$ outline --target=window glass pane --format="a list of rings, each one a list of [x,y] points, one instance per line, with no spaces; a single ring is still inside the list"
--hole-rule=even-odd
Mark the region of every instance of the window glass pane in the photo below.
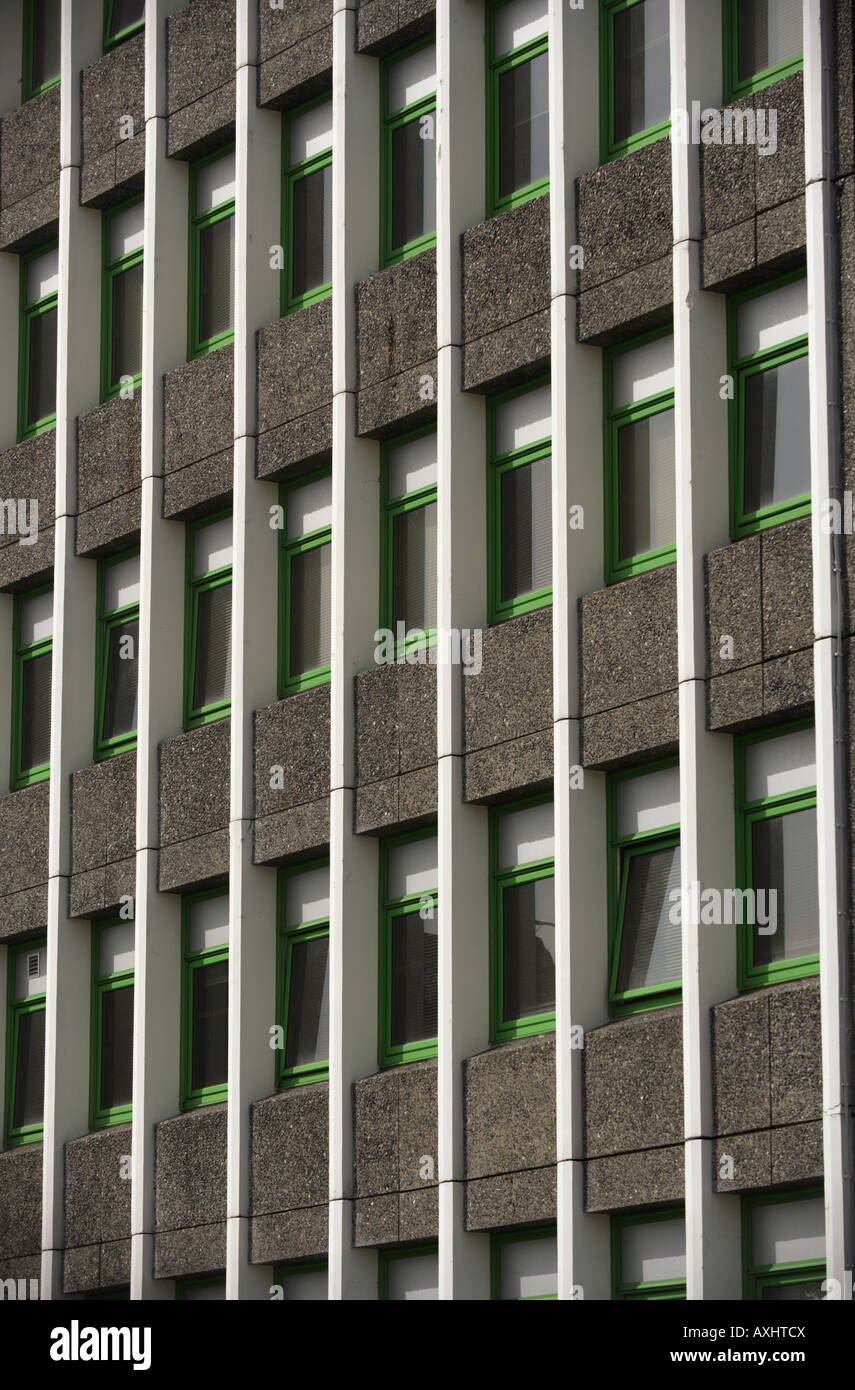
[[[738,0],[738,61],[739,81],[744,80],[801,54],[803,47],[802,12],[802,0]]]
[[[391,500],[437,484],[438,473],[436,432],[432,432],[390,449],[388,456],[388,495]]]
[[[197,529],[194,535],[193,546],[193,577],[199,577],[231,565],[233,560],[233,518],[229,516],[218,521]]]
[[[620,142],[668,118],[670,105],[669,0],[640,0],[640,2],[616,13],[613,20],[614,66],[614,140]]]
[[[103,1110],[132,1103],[134,991],[132,985],[121,988],[103,991],[101,995],[101,1068],[99,1102]]]
[[[670,894],[680,888],[680,852],[679,845],[650,852],[632,855],[629,862],[617,989],[621,992],[681,980],[681,926],[669,920],[673,904]]]
[[[290,947],[290,966],[285,1063],[286,1068],[325,1061],[329,1054],[329,1008],[328,935],[306,941],[295,940]]]
[[[109,613],[140,602],[140,555],[133,555],[124,560],[104,566],[104,612]]]
[[[52,79],[60,77],[60,67],[61,0],[32,0],[33,46],[32,86],[35,90]]]
[[[751,828],[752,885],[756,892],[762,890],[766,893],[764,917],[771,913],[767,926],[777,925],[773,934],[764,935],[754,928],[754,958],[756,964],[762,965],[818,953],[819,947],[816,819],[816,810],[812,807],[785,815],[754,821]]]
[[[387,900],[394,901],[401,898],[436,890],[438,882],[438,843],[436,837],[431,836],[402,844],[392,846],[389,851],[387,877]]]
[[[332,148],[333,130],[332,102],[330,100],[291,118],[288,131],[288,167],[293,167]]]
[[[15,961],[14,999],[19,1000],[46,993],[46,984],[47,953],[45,944],[31,946],[17,954]]]
[[[290,559],[290,677],[328,666],[330,662],[331,584],[331,544],[325,543],[293,555]]]
[[[810,492],[810,446],[808,382],[808,359],[805,355],[787,363],[750,375],[745,381],[745,453],[744,506],[748,513]]]
[[[438,1300],[438,1257],[435,1253],[418,1256],[388,1260],[388,1300]]]
[[[495,408],[495,444],[497,457],[551,438],[551,388],[549,384],[512,397]]]
[[[423,129],[427,131],[431,128],[417,119],[409,121],[393,130],[391,140],[391,243],[394,250],[436,231],[436,199],[435,138],[423,138]]]
[[[655,830],[680,823],[680,807],[679,766],[674,766],[651,773],[623,779],[617,783],[617,833],[618,837]]]
[[[408,630],[415,629],[428,630],[436,627],[437,579],[437,503],[432,503],[398,514],[393,519],[393,626],[397,632],[397,622],[402,621]]]
[[[554,857],[554,805],[552,801],[501,815],[498,822],[498,866],[500,870],[524,865]]]
[[[22,772],[50,762],[51,683],[52,653],[47,652],[22,662],[22,710],[21,765]]]
[[[543,1238],[510,1242],[501,1246],[501,1299],[506,1300],[553,1297],[557,1295],[557,1239],[552,1235]]]
[[[197,967],[192,972],[192,1040],[191,1087],[193,1091],[206,1087],[223,1084],[227,1081],[228,983],[228,962],[224,960]]]
[[[552,581],[551,456],[509,469],[501,475],[501,598],[503,602],[550,586]]]
[[[394,113],[433,94],[436,88],[436,52],[434,44],[430,44],[390,66],[388,70],[388,114]]]
[[[626,424],[618,430],[619,556],[621,560],[676,544],[676,524],[674,410],[669,409]]]
[[[285,917],[286,925],[293,926],[329,918],[329,867],[317,869],[291,875],[286,879],[286,902]]]
[[[758,1267],[825,1258],[825,1218],[823,1197],[760,1204],[752,1210],[752,1234],[753,1264]]]
[[[674,336],[669,334],[639,347],[617,355],[613,361],[612,404],[615,409],[638,403],[657,395],[674,390]]]
[[[231,692],[231,608],[232,586],[230,581],[202,591],[198,596],[196,655],[193,706],[197,710],[229,700]]]
[[[25,1126],[40,1124],[43,1119],[44,1074],[45,1056],[45,1009],[35,1009],[20,1014],[17,1021],[17,1048],[12,1126],[15,1130]]]
[[[332,166],[326,166],[300,178],[293,184],[293,239],[292,294],[296,298],[332,281]]]
[[[115,924],[99,933],[99,975],[104,976],[123,972],[134,968],[134,922]]]
[[[196,175],[195,196],[195,211],[197,215],[211,210],[235,198],[235,151],[230,153],[199,168]]]
[[[112,303],[110,385],[118,384],[122,376],[137,376],[141,371],[142,331],[143,266],[141,262],[112,276]]]
[[[762,1289],[762,1301],[821,1301],[824,1297],[822,1289],[824,1280],[818,1280],[796,1283],[789,1283],[767,1286]]]
[[[52,637],[53,599],[53,592],[50,590],[21,601],[20,612],[20,646],[25,647]]]
[[[495,11],[494,28],[494,56],[499,57],[547,33],[548,25],[548,0],[510,0],[510,3],[501,6]]]
[[[129,207],[115,213],[109,219],[109,258],[111,262],[143,248],[144,232],[144,203],[140,200]]]
[[[326,1270],[298,1271],[284,1273],[282,1281],[284,1301],[326,1301],[328,1297],[328,1275]]]
[[[33,425],[55,413],[56,405],[57,315],[55,307],[31,317],[28,322],[29,334],[29,368],[27,410],[27,425]]]
[[[510,1020],[552,1011],[555,1007],[555,934],[554,879],[551,877],[504,887],[502,893],[503,993],[503,1018]]]
[[[234,216],[231,215],[201,229],[199,239],[200,276],[199,293],[199,341],[203,343],[218,335],[232,330],[234,322]]]
[[[137,659],[139,620],[135,619],[109,628],[107,642],[107,676],[102,737],[108,739],[135,731],[137,726]]]
[[[520,190],[549,176],[548,90],[548,54],[542,53],[499,74],[498,85],[499,191],[500,199]]]
[[[758,741],[747,745],[745,755],[746,801],[752,801],[802,790],[816,786],[815,729],[808,728],[796,732]]]
[[[391,925],[391,1045],[396,1046],[435,1037],[437,1032],[437,946],[438,910],[434,905],[431,916],[422,919],[418,911],[393,916]]]
[[[331,526],[332,516],[332,476],[327,476],[289,493],[287,501],[287,539],[293,540]]]
[[[228,893],[218,893],[209,897],[201,898],[191,902],[189,906],[189,926],[188,947],[191,952],[216,948],[228,945],[230,902]]]
[[[740,359],[807,335],[808,330],[807,311],[807,279],[802,276],[792,282],[777,289],[750,298],[739,306],[737,312],[737,352]]]
[[[141,22],[144,18],[145,0],[112,0],[112,8],[110,28],[110,37],[114,37],[136,23]]]
[[[31,305],[49,296],[58,292],[58,247],[29,261],[27,267],[27,305]]]
[[[684,1279],[686,1275],[686,1249],[685,1220],[681,1218],[635,1223],[623,1226],[621,1232],[621,1258],[620,1281],[629,1284],[677,1279]]]

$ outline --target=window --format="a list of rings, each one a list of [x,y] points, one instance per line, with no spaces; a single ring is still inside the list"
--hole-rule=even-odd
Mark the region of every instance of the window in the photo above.
[[[606,582],[612,582],[675,560],[676,530],[673,334],[665,329],[604,353],[605,451]]]
[[[284,526],[280,534],[280,594],[279,687],[282,696],[327,682],[330,678],[331,560],[332,485],[330,473],[326,472],[309,482],[283,485],[280,497],[284,512]]]
[[[196,357],[232,341],[234,328],[234,233],[235,155],[233,147],[227,151],[219,151],[194,163],[190,172],[190,240],[189,263],[190,288],[188,358]]]
[[[115,921],[92,925],[92,971],[90,1128],[97,1128],[131,1120],[133,1068],[134,969],[134,922]]]
[[[680,1300],[686,1298],[686,1241],[685,1220],[682,1208],[611,1217],[611,1231],[613,1299],[623,1301],[647,1301]]]
[[[61,0],[24,0],[23,13],[23,69],[22,78],[23,98],[25,102],[59,82],[60,78],[60,64]]]
[[[55,427],[56,414],[57,317],[58,311],[58,248],[54,247],[22,256],[19,337],[18,435],[21,440]]]
[[[735,774],[737,805],[737,921],[743,922],[739,932],[739,984],[744,989],[819,973],[819,920],[816,808],[815,732],[811,725],[798,724],[787,729],[738,736],[735,742]]]
[[[45,1057],[45,1002],[47,969],[46,943],[44,939],[8,948],[8,1003],[7,1016],[5,1144],[9,1147],[42,1139]]]
[[[283,129],[284,170],[283,246],[286,250],[281,310],[284,314],[326,297],[331,293],[332,267],[332,101],[324,96],[295,112],[285,114]]]
[[[780,1192],[742,1198],[742,1230],[744,1281],[743,1296],[746,1300],[767,1301],[822,1301],[826,1273],[825,1214],[822,1188],[813,1188],[786,1193]]]
[[[326,1259],[317,1261],[282,1265],[274,1271],[274,1281],[282,1288],[284,1301],[328,1301],[328,1263]]]
[[[681,996],[680,810],[679,769],[674,759],[612,774],[608,780],[610,971],[610,1010],[613,1016],[679,1003]]]
[[[604,163],[667,135],[670,127],[670,77],[669,0],[602,0],[600,16],[601,71],[600,76],[601,158]]]
[[[549,384],[541,383],[501,394],[489,401],[488,424],[489,475],[488,480],[488,575],[490,622],[497,622],[552,602],[551,418],[551,390]]]
[[[500,1041],[554,1029],[555,1015],[554,807],[551,799],[538,798],[493,810],[490,825],[491,883],[491,1041]]]
[[[383,1067],[436,1055],[437,1014],[438,846],[435,831],[426,831],[380,842],[381,895],[379,1065]]]
[[[381,446],[382,465],[381,572],[380,578],[381,598],[380,627],[394,633],[396,653],[423,646],[435,636],[437,617],[437,439],[435,427],[431,426]]]
[[[548,0],[495,0],[488,10],[487,138],[488,160],[487,183],[487,213],[491,216],[528,200],[549,189]]]
[[[104,401],[116,395],[131,382],[135,387],[141,381],[142,345],[143,248],[143,200],[137,199],[104,214],[103,220],[102,363],[101,396]]]
[[[491,1235],[491,1298],[495,1300],[538,1301],[557,1300],[557,1237],[554,1226],[523,1231]]]
[[[105,0],[104,37],[105,50],[120,43],[140,30],[144,24],[145,0]]]
[[[14,636],[12,707],[11,790],[48,778],[50,770],[53,591],[48,587],[15,597],[13,618]]]
[[[185,619],[185,729],[226,716],[230,710],[231,674],[232,527],[231,514],[221,514],[188,525],[186,560],[187,575]]]
[[[175,1300],[192,1301],[211,1301],[226,1300],[226,1283],[224,1275],[211,1275],[202,1277],[177,1279],[175,1286]]]
[[[724,101],[728,102],[754,92],[786,75],[802,69],[803,31],[802,0],[723,0],[724,30]]]
[[[382,127],[381,142],[381,266],[392,264],[435,244],[436,220],[435,117],[436,101],[436,56],[434,40],[419,41],[403,51],[383,61],[381,68]]]
[[[136,746],[139,621],[139,552],[100,560],[98,576],[98,605],[95,756],[96,761]]]
[[[316,862],[280,871],[278,955],[277,979],[279,994],[277,1014],[284,1031],[284,1048],[277,1051],[277,1086],[282,1087],[328,1079],[329,1038],[329,867],[327,863]]]
[[[435,1244],[400,1250],[380,1250],[379,1255],[379,1300],[438,1300],[438,1249]]]
[[[733,296],[728,303],[729,370],[735,386],[730,404],[731,528],[733,539],[810,512],[810,452],[807,317],[807,283],[803,270],[781,278],[774,284]]]
[[[227,1092],[228,1026],[228,996],[229,895],[226,889],[213,889],[185,896],[182,901],[181,1106],[186,1109],[225,1100]]]

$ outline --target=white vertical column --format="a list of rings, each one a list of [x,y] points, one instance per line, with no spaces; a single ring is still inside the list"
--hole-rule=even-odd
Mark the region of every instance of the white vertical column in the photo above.
[[[377,60],[355,53],[356,8],[342,0],[334,0],[333,55],[332,330],[333,396],[330,865],[329,1298],[373,1300],[377,1295],[376,1252],[353,1247],[353,1082],[377,1070],[378,862],[376,838],[354,835],[354,674],[372,666],[379,601],[379,445],[355,436],[357,373],[355,284],[376,269],[379,238],[379,88]]]
[[[279,275],[270,267],[270,248],[280,240],[281,152],[281,116],[257,107],[257,0],[237,0],[236,184],[235,227],[234,463],[230,837],[229,1045],[228,1064],[226,1298],[267,1298],[271,1270],[249,1263],[250,1105],[272,1090],[273,1056],[269,1046],[269,1028],[275,1021],[276,871],[252,865],[254,798],[254,711],[275,697],[277,633],[277,531],[271,528],[269,508],[277,502],[277,487],[255,480],[256,436],[256,331],[279,316]]]
[[[839,282],[834,178],[834,5],[827,0],[804,0],[804,74],[808,304],[814,635],[814,690],[816,733],[821,1016],[827,1277],[836,1283],[835,1297],[852,1299],[852,1271],[855,1266],[855,1165],[853,1151],[853,1069],[849,832],[847,754],[848,699],[843,636],[844,611],[841,589],[846,560],[843,536],[826,534],[821,522],[826,498],[841,498],[839,315]]]
[[[602,354],[576,342],[578,263],[575,203],[575,178],[598,165],[598,7],[573,10],[561,0],[551,0],[549,40],[550,122],[550,168],[553,574],[553,678],[556,936],[556,1069],[559,1299],[609,1298],[609,1222],[606,1216],[584,1213],[583,1033],[607,1021],[608,1009],[605,776],[588,771],[579,784],[580,746],[579,598],[603,585]]]
[[[482,7],[437,0],[437,252],[438,408],[437,615],[439,658],[437,667],[438,755],[438,1077],[439,1295],[441,1299],[489,1299],[489,1237],[464,1231],[465,1172],[463,1070],[465,1059],[489,1046],[488,961],[489,957],[488,814],[485,808],[463,803],[463,674],[447,658],[453,648],[442,639],[451,630],[486,626],[486,447],[484,398],[462,393],[462,287],[460,241],[462,230],[483,220],[483,179],[485,130],[484,21]]]
[[[733,764],[731,738],[706,731],[707,639],[706,635],[704,555],[728,540],[727,403],[720,398],[719,379],[727,363],[724,297],[703,293],[700,286],[699,148],[675,137],[672,144],[677,580],[681,817],[681,871],[685,902],[696,903],[691,884],[720,889],[734,885]],[[684,912],[682,961],[687,1291],[688,1299],[732,1299],[740,1278],[739,1204],[735,1197],[713,1192],[713,1115],[711,1033],[711,1006],[736,994],[736,929],[705,927]],[[717,107],[721,89],[721,11],[701,0],[671,0],[671,112],[689,112],[693,98]]]

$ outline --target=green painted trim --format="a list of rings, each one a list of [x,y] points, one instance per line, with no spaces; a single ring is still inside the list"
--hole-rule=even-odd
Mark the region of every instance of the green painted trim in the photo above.
[[[610,1219],[611,1281],[611,1298],[615,1301],[641,1301],[680,1300],[686,1298],[686,1280],[666,1280],[626,1282],[621,1279],[622,1269],[622,1236],[624,1229],[630,1226],[657,1223],[677,1219],[685,1219],[685,1208],[683,1203],[647,1211],[612,1215]]]
[[[235,199],[230,199],[203,213],[196,214],[196,199],[198,174],[203,167],[219,160],[235,150],[234,141],[194,161],[190,167],[188,276],[188,361],[206,355],[234,341],[234,327],[206,340],[201,339],[198,332],[201,295],[200,237],[203,229],[235,215]]]
[[[290,541],[287,538],[287,511],[290,494],[325,477],[331,476],[331,467],[325,467],[280,486],[279,495],[283,524],[280,530],[278,552],[278,654],[277,665],[278,697],[282,698],[295,693],[329,683],[331,678],[331,667],[327,665],[294,675],[290,674],[292,641],[291,622],[291,563],[293,558],[320,546],[331,545],[332,526],[322,528]]]
[[[500,79],[504,72],[528,62],[548,50],[548,33],[537,36],[523,45],[496,58],[494,52],[495,12],[511,0],[489,0],[486,17],[485,34],[486,82],[486,173],[485,206],[487,219],[521,205],[549,191],[549,177],[543,178],[501,197],[499,191],[500,155],[499,126],[499,89]]]
[[[137,748],[137,731],[106,738],[102,736],[106,702],[110,632],[114,626],[123,626],[130,621],[139,621],[139,603],[106,612],[104,603],[106,572],[109,567],[139,555],[139,548],[98,560],[97,585],[96,633],[95,725],[94,730],[94,762]]]
[[[608,773],[606,782],[608,943],[609,975],[609,1017],[616,1018],[682,1003],[681,981],[668,982],[648,988],[618,992],[617,987],[623,933],[628,864],[621,862],[632,854],[650,852],[680,843],[680,825],[665,826],[652,831],[621,837],[617,835],[617,796],[620,783],[629,779],[678,766],[678,758],[672,756]]]
[[[378,1251],[378,1301],[387,1301],[389,1297],[389,1266],[393,1261],[434,1255],[438,1256],[438,1244],[434,1242],[400,1249],[388,1249]]]
[[[34,36],[35,15],[34,0],[23,0],[22,69],[22,102],[24,103],[59,84],[60,80],[59,74],[38,86],[33,86]]]
[[[387,896],[389,851],[393,848],[423,839],[437,838],[437,826],[432,826],[381,840],[379,846],[379,924],[378,977],[378,1065],[382,1069],[437,1056],[437,1038],[421,1039],[408,1043],[393,1046],[391,1042],[391,998],[392,976],[391,945],[391,925],[393,917],[418,911],[425,896],[424,892],[393,900]],[[431,893],[435,910],[439,910],[438,890]]]
[[[221,1286],[225,1292],[226,1281],[225,1274],[214,1274],[210,1275],[179,1278],[175,1282],[175,1300],[181,1300],[185,1299],[189,1290],[195,1288]]]
[[[291,955],[293,943],[330,936],[330,922],[328,917],[289,927],[285,922],[287,879],[309,872],[329,867],[329,858],[323,857],[279,869],[277,879],[276,1007],[276,1021],[282,1027],[284,1046],[275,1053],[275,1085],[278,1090],[328,1080],[329,1074],[329,1060],[289,1067],[284,1064],[287,1048]]]
[[[197,651],[199,594],[207,590],[232,581],[233,567],[229,565],[194,578],[193,573],[193,546],[196,531],[232,515],[230,507],[186,524],[185,550],[184,699],[184,729],[189,730],[231,715],[231,699],[196,708],[193,703]]]
[[[618,13],[644,0],[600,0],[599,29],[600,91],[600,163],[605,164],[666,137],[670,134],[671,125],[670,118],[658,123],[623,140],[616,140],[614,133],[615,91],[614,58],[614,17]]]
[[[495,1301],[557,1301],[557,1295],[547,1295],[515,1300],[501,1300],[501,1264],[503,1251],[508,1245],[523,1243],[532,1240],[553,1237],[557,1240],[557,1227],[555,1223],[547,1223],[540,1226],[519,1230],[490,1234],[490,1300]]]
[[[330,297],[332,293],[331,281],[301,295],[293,294],[294,202],[294,187],[301,179],[332,165],[332,148],[292,165],[290,161],[290,131],[292,122],[313,108],[330,101],[333,93],[326,92],[295,109],[283,112],[282,125],[283,192],[282,211],[282,242],[285,262],[280,279],[280,314],[284,316]]]
[[[109,252],[110,224],[115,215],[143,202],[142,196],[134,196],[104,212],[102,216],[102,266],[100,387],[102,404],[119,395],[123,388],[123,383],[113,380],[112,345],[113,313],[112,295],[113,279],[143,262],[143,248],[111,260]],[[142,376],[141,371],[132,377],[134,391],[141,384]],[[143,326],[140,321],[140,335]]]
[[[496,451],[496,413],[506,401],[551,384],[548,373],[524,384],[488,397],[487,406],[487,547],[488,621],[491,625],[552,604],[553,598],[552,586],[521,595],[511,600],[502,601],[501,546],[501,481],[503,473],[552,454],[552,436],[500,456]]]
[[[554,857],[502,870],[498,867],[499,825],[504,816],[536,806],[554,802],[552,791],[490,808],[488,827],[489,857],[489,951],[490,1043],[500,1043],[523,1037],[555,1032],[555,1010],[506,1020],[503,1016],[504,982],[503,953],[503,894],[505,887],[555,876]]]
[[[725,105],[764,89],[784,77],[803,69],[803,54],[799,55],[754,74],[740,81],[738,74],[738,0],[722,0],[723,74],[723,101]]]
[[[52,590],[52,583],[48,584],[15,595],[13,606],[12,704],[10,770],[10,790],[14,791],[50,778],[50,762],[25,769],[22,765],[23,737],[23,666],[25,661],[52,652],[52,637],[23,647],[20,641],[21,608],[24,602]]]
[[[4,1119],[4,1147],[10,1148],[33,1142],[40,1142],[43,1138],[43,1124],[13,1127],[19,1031],[19,1020],[23,1014],[46,1009],[46,994],[28,997],[25,1001],[16,1001],[14,997],[15,967],[18,955],[35,950],[46,950],[46,937],[40,937],[15,946],[9,945],[7,963],[6,1065]]]
[[[227,1082],[215,1085],[192,1089],[192,1043],[193,1011],[192,976],[194,969],[229,960],[229,947],[216,947],[194,952],[189,950],[190,908],[194,902],[219,896],[228,896],[228,887],[217,887],[183,895],[181,901],[181,939],[182,955],[181,978],[181,1016],[179,1069],[180,1109],[187,1110],[227,1100],[228,1088]]]
[[[779,1205],[784,1203],[820,1199],[824,1197],[823,1185],[812,1185],[804,1188],[742,1195],[740,1212],[741,1228],[742,1277],[743,1283],[742,1296],[744,1301],[758,1301],[758,1294],[765,1286],[825,1278],[826,1261],[813,1261],[766,1265],[754,1265],[753,1260],[753,1214],[757,1207],[765,1205]]]
[[[127,39],[144,29],[145,19],[138,20],[119,31],[115,34],[111,34],[113,8],[114,0],[104,0],[104,36],[103,41],[105,53],[116,47]]]
[[[32,423],[28,422],[28,408],[30,365],[30,334],[33,320],[42,314],[58,308],[58,292],[31,303],[27,301],[27,273],[30,262],[58,248],[58,242],[54,240],[20,256],[19,356],[18,367],[18,442],[54,429],[56,424],[56,410]]]
[[[102,976],[99,972],[99,955],[100,937],[106,929],[125,923],[120,917],[112,917],[101,922],[93,922],[91,929],[90,1051],[89,1127],[93,1130],[132,1121],[132,1104],[101,1108],[99,1101],[103,1061],[102,1012],[102,998],[105,993],[112,990],[134,987],[134,969]]]
[[[397,641],[393,610],[394,606],[394,523],[396,516],[437,502],[437,485],[429,486],[393,499],[389,495],[390,452],[419,438],[436,433],[436,421],[381,443],[380,585],[379,628],[391,631],[395,640],[395,659],[407,652],[425,649],[436,642],[436,628],[424,630],[424,636],[407,637],[402,644]]]
[[[392,246],[392,213],[394,194],[392,182],[392,144],[394,131],[427,115],[434,115],[434,143],[436,143],[436,92],[394,112],[388,112],[389,88],[389,68],[420,50],[435,44],[435,35],[430,34],[413,42],[382,59],[380,65],[380,120],[381,136],[380,159],[380,269],[400,262],[436,245],[436,231],[428,233],[401,246]]]

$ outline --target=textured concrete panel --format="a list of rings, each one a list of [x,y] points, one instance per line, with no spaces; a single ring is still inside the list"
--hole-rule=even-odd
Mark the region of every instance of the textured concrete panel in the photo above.
[[[838,0],[835,6],[836,34],[835,68],[837,73],[836,110],[836,163],[838,177],[851,175],[855,169],[855,120],[853,110],[855,98],[855,19],[851,5],[844,0]]]
[[[551,786],[554,770],[553,730],[549,728],[534,734],[466,754],[463,771],[463,800],[471,802],[489,803],[507,798],[510,793],[533,794]]]
[[[464,1066],[465,1158],[467,1179],[551,1166],[556,1160],[555,1119],[555,1044],[552,1036],[541,1036],[501,1045],[467,1060]]]
[[[822,1105],[820,988],[818,979],[794,983],[770,992],[769,1004],[771,1125],[787,1125],[821,1118]]]
[[[762,592],[763,656],[765,660],[812,647],[813,638],[811,522],[808,517],[789,524],[768,529],[762,533]]]
[[[585,1209],[589,1212],[604,1212],[659,1205],[682,1200],[684,1195],[684,1148],[680,1145],[587,1160],[585,1167]]]
[[[461,239],[461,269],[463,304],[464,389],[496,390],[513,380],[523,380],[548,369],[550,354],[549,306],[550,280],[550,247],[549,196],[542,196],[465,231]]]
[[[3,890],[0,896],[0,939],[33,932],[46,925],[46,888],[48,876],[48,818],[49,784],[46,780],[0,798],[0,880]]]
[[[329,1211],[326,1199],[322,1205],[311,1208],[302,1208],[270,1215],[254,1217],[250,1224],[250,1263],[269,1264],[285,1261],[322,1257],[327,1254],[328,1245]]]
[[[0,1263],[8,1261],[15,1262],[24,1256],[41,1254],[42,1143],[34,1143],[0,1152]],[[15,1277],[26,1277],[23,1272],[15,1270]]]
[[[611,281],[607,281],[580,294],[577,303],[577,337],[579,341],[603,347],[614,345],[628,338],[672,323],[673,276],[671,255],[660,260],[646,264]]]
[[[323,685],[285,698],[255,713],[255,779],[256,793],[255,862],[284,861],[293,856],[322,848],[329,840],[329,786],[330,782],[329,725],[329,686]],[[282,766],[285,772],[283,790],[272,790],[270,783],[276,778],[270,769]]]
[[[222,880],[228,871],[230,721],[225,719],[184,733],[160,745],[160,852],[159,884],[161,891],[184,889]]]
[[[322,1205],[328,1200],[328,1169],[329,1090],[325,1082],[290,1089],[254,1104],[251,1108],[251,1180],[250,1213],[252,1217]]]
[[[225,1268],[226,1246],[226,1221],[216,1222],[164,1232],[156,1231],[154,1239],[154,1274],[157,1279],[188,1277],[205,1274],[221,1273]]]
[[[107,501],[79,515],[77,519],[75,533],[75,554],[93,558],[119,552],[139,544],[141,523],[141,499],[142,487]]]
[[[3,117],[0,123],[0,250],[25,251],[57,235],[59,212],[59,174],[60,170],[59,131],[60,89],[58,84]]]
[[[99,1289],[100,1273],[100,1243],[87,1246],[80,1246],[65,1250],[63,1254],[63,1292],[67,1294],[82,1293]]]
[[[141,393],[136,392],[132,401],[116,397],[77,419],[78,467],[78,511],[82,513],[109,501],[139,490],[141,483]]]
[[[329,456],[332,444],[332,417],[331,300],[324,300],[266,326],[258,334],[258,417],[257,476],[276,479],[298,476]]]
[[[815,1182],[823,1177],[822,1122],[815,1121],[731,1135],[718,1139],[714,1147],[713,1187],[718,1192],[755,1191],[772,1187],[791,1188],[802,1183]],[[721,1171],[729,1172],[732,1163],[733,1178],[722,1178]]]
[[[155,1276],[159,1278],[193,1274],[219,1269],[224,1266],[226,1197],[226,1105],[222,1104],[200,1109],[160,1122],[155,1129]]]
[[[763,609],[761,567],[761,535],[752,535],[705,556],[707,596],[707,619],[709,644],[709,670],[712,677],[760,663],[763,653]],[[732,638],[733,658],[723,658],[721,654],[723,639]]]
[[[756,204],[758,212],[785,202],[802,194],[804,190],[804,115],[803,74],[799,72],[785,77],[755,95],[755,109],[777,110],[777,152],[774,156],[762,154],[759,145],[751,147],[754,155]]]
[[[55,432],[51,430],[3,451],[0,455],[0,498],[16,500],[15,530],[4,512],[0,538],[0,588],[16,588],[49,580],[54,560],[54,535],[56,444]],[[29,538],[37,521],[36,540],[31,543]],[[22,515],[19,505],[21,499],[25,504]],[[19,519],[23,522],[24,532],[18,525]]]
[[[259,105],[283,107],[299,104],[331,88],[332,58],[332,0],[308,0],[299,6],[274,9],[264,0],[258,0],[259,52]]]
[[[133,894],[135,881],[134,860],[136,844],[136,751],[102,761],[72,775],[72,875],[70,883],[70,915],[91,916],[96,910],[106,912],[116,908],[122,893],[108,899],[104,895],[108,887],[114,890],[125,881],[125,893]],[[118,877],[104,874],[105,868],[123,863],[124,872]],[[101,885],[102,901],[98,901],[96,883]]]
[[[65,1244],[70,1247],[96,1245],[102,1242],[120,1240],[130,1236],[131,1218],[131,1183],[129,1177],[122,1178],[122,1171],[129,1171],[129,1158],[131,1145],[131,1124],[95,1131],[65,1145]]]
[[[818,1120],[811,1122],[786,1126],[772,1130],[770,1134],[771,1168],[770,1180],[772,1185],[790,1185],[802,1182],[821,1181],[824,1175],[822,1122]]]
[[[672,564],[640,575],[585,596],[580,600],[582,705],[584,715],[588,716],[671,690],[677,686],[676,571]]]
[[[584,268],[580,271],[579,288],[582,293],[648,263],[654,262],[670,255],[672,241],[671,146],[669,139],[662,139],[601,167],[577,179],[578,242],[585,248]]]
[[[754,147],[746,142],[736,143],[699,144],[699,158],[702,226],[705,236],[713,235],[753,217],[756,212],[755,162]],[[730,104],[730,110],[739,114],[738,120],[751,122],[755,108],[754,99],[751,95]],[[778,157],[769,155],[764,158],[773,160]],[[766,91],[760,94],[765,102]]]
[[[421,1177],[422,1160],[430,1157],[434,1175],[437,1167],[437,1125],[436,1062],[429,1061],[387,1070],[358,1081],[354,1088],[354,1186],[357,1199],[355,1214],[355,1242],[359,1245],[390,1244],[412,1239],[433,1238],[436,1234],[435,1180]]]
[[[821,1116],[821,1065],[819,981],[807,979],[744,994],[715,1007],[712,1011],[715,1125],[720,1135],[816,1120]]]
[[[429,820],[436,813],[436,668],[429,664],[415,665],[391,663],[358,673],[354,682],[356,746],[356,830],[361,833],[393,826],[415,825]]]
[[[227,140],[234,132],[235,106],[235,0],[195,0],[167,19],[167,70],[168,154],[188,159],[195,158]]]
[[[679,741],[679,693],[675,691],[637,701],[584,719],[582,723],[582,766],[603,770],[615,769],[637,762],[677,754]]]
[[[357,50],[379,56],[383,56],[426,34],[435,32],[435,0],[360,0],[357,15]]]
[[[164,377],[164,516],[187,520],[229,500],[233,479],[234,401],[233,347],[229,345],[176,368]]]
[[[471,1231],[509,1229],[526,1226],[557,1219],[557,1171],[555,1165],[466,1181],[465,1187],[465,1228]]]
[[[552,719],[552,607],[546,607],[493,626],[483,631],[481,671],[459,676],[463,686],[464,744],[466,752],[498,746],[533,733],[551,729]]]
[[[83,72],[81,77],[82,95],[82,134],[81,203],[104,206],[143,190],[145,161],[144,93],[145,35],[140,33],[125,41]],[[121,132],[129,129],[126,117],[133,120],[133,136],[122,139]]]
[[[359,393],[357,404],[359,433],[380,436],[409,428],[433,418],[436,408],[436,254],[433,248],[375,274],[357,285],[357,312]],[[422,376],[433,376],[433,399],[422,387]]]
[[[605,1027],[586,1032],[584,1054],[585,1100],[585,1151],[588,1159],[635,1150],[662,1148],[683,1140],[682,1008],[678,1007],[644,1013],[609,1023]]]

